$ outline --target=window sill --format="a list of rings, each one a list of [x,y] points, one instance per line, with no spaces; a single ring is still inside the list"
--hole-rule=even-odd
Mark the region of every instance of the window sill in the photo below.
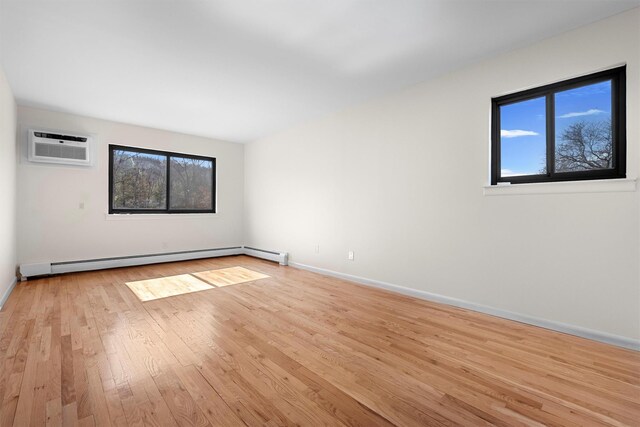
[[[620,192],[632,192],[636,191],[636,178],[628,179],[615,179],[595,180],[556,182],[537,183],[504,185],[484,186],[484,196],[526,195],[533,194],[557,194],[580,193],[597,193]]]
[[[170,214],[166,213],[159,213],[155,214],[105,214],[105,221],[118,221],[141,220],[154,220],[177,219],[201,219],[212,218],[218,215],[220,213],[174,213]]]

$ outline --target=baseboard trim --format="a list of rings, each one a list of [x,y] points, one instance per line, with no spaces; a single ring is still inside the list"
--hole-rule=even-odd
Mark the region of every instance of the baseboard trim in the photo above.
[[[552,330],[633,350],[640,351],[640,341],[629,338],[589,329],[574,325],[544,319],[479,304],[442,295],[405,287],[385,282],[348,274],[295,262],[288,262],[291,267],[297,268],[358,283],[364,285],[383,289],[409,296],[479,312],[486,314]]]
[[[17,279],[18,278],[14,277],[10,285],[0,299],[0,310],[1,310],[17,284]]]

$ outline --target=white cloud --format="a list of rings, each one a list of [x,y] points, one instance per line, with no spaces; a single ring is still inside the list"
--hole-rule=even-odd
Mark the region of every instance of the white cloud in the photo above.
[[[501,168],[501,177],[506,177],[515,176],[526,175],[525,173],[517,172],[510,169],[503,168],[502,170]]]
[[[568,118],[593,115],[599,114],[606,113],[605,111],[597,109],[589,109],[589,110],[581,112],[572,112],[558,116],[558,118]]]
[[[501,137],[508,138],[520,137],[525,136],[534,136],[539,135],[537,132],[525,130],[508,130],[502,129],[501,132]]]

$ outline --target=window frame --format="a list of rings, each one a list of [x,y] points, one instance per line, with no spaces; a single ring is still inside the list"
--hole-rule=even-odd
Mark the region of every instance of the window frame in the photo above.
[[[108,201],[109,205],[108,214],[207,214],[216,213],[216,186],[217,182],[216,165],[216,158],[212,157],[149,149],[137,147],[109,144],[109,194]],[[114,176],[113,172],[114,154],[115,150],[127,151],[162,156],[166,157],[166,209],[125,209],[113,207],[113,192],[114,188],[113,181]],[[211,209],[170,209],[170,175],[171,177],[170,167],[171,157],[176,157],[189,159],[211,161],[212,163],[212,187],[211,189],[212,205]]]
[[[524,183],[555,182],[626,178],[626,65],[559,82],[498,97],[492,98],[491,123],[491,186],[501,183],[519,184]],[[609,169],[562,172],[555,172],[555,94],[564,91],[601,82],[611,80],[611,108],[613,168]],[[505,177],[501,177],[501,138],[500,107],[506,105],[542,97],[545,97],[546,131],[546,156],[547,174],[526,175]]]

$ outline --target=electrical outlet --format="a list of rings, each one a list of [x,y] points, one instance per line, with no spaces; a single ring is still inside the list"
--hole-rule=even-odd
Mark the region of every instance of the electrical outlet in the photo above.
[[[315,253],[320,253],[320,246],[321,245],[317,244],[315,246]]]
[[[349,251],[348,254],[348,260],[349,260],[353,261],[354,259],[354,253],[353,251]]]

